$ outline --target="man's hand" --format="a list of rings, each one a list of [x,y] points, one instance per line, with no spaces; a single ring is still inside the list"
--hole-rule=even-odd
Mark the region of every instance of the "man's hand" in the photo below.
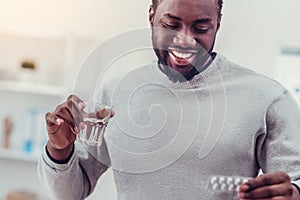
[[[279,171],[274,173],[261,175],[241,185],[238,193],[238,197],[242,200],[251,199],[258,199],[283,200],[300,200],[300,196],[298,191],[296,187],[291,182],[290,178],[287,173]]]
[[[47,130],[49,139],[47,145],[48,151],[53,158],[57,160],[64,160],[71,154],[75,140],[76,140],[76,136],[79,132],[84,126],[82,122],[82,118],[84,105],[83,101],[76,96],[72,95],[68,97],[67,101],[60,105],[56,107],[55,111],[51,113],[46,113],[46,118]]]

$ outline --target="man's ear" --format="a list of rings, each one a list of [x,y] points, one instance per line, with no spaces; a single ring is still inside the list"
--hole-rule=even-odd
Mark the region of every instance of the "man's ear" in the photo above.
[[[222,16],[219,16],[217,20],[217,31],[220,29]]]
[[[153,26],[153,24],[155,12],[153,6],[151,5],[149,9],[149,21],[152,28]]]

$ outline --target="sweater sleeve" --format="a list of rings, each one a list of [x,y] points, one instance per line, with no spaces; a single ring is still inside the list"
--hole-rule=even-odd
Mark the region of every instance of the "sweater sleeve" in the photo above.
[[[38,169],[39,177],[46,187],[51,199],[55,199],[59,200],[64,199],[77,200],[81,200],[88,196],[93,191],[100,176],[107,170],[110,163],[105,142],[104,141],[100,147],[90,146],[79,143],[75,143],[75,150],[72,156],[69,161],[65,164],[59,164],[52,161],[48,156],[45,149],[44,150],[38,163]]]
[[[266,136],[264,140],[263,144],[259,150],[257,155],[261,168],[264,173],[271,173],[278,170],[283,171],[289,174],[293,183],[300,186],[300,117],[300,111],[299,106],[288,91],[286,91],[272,102],[268,108],[266,112],[265,121]]]

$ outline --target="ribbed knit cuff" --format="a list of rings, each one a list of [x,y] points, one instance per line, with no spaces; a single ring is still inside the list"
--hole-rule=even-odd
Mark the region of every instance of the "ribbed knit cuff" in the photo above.
[[[300,195],[300,188],[296,183],[292,183],[297,189]]]
[[[69,156],[66,160],[60,161],[56,160],[52,158],[47,149],[48,148],[44,148],[44,150],[42,154],[42,161],[53,170],[64,171],[70,168],[70,167],[74,161],[76,157],[76,153],[73,152],[75,151],[74,148],[71,154],[70,157]]]
[[[72,150],[72,151],[70,155],[64,160],[57,160],[52,157],[49,152],[47,148],[47,146],[45,146],[46,153],[50,160],[56,163],[57,164],[67,164],[70,160],[72,157],[74,153],[74,144]]]

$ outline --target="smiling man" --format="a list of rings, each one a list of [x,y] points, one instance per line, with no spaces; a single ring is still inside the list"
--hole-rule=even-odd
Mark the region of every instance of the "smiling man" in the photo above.
[[[288,91],[275,81],[231,62],[221,55],[213,51],[216,36],[221,24],[222,0],[153,0],[149,13],[149,19],[152,30],[153,47],[158,59],[157,63],[147,65],[131,71],[113,83],[109,82],[95,95],[97,100],[113,104],[116,115],[110,122],[101,147],[94,147],[79,143],[75,143],[76,135],[83,126],[77,115],[83,107],[82,100],[78,97],[72,95],[51,113],[47,113],[46,117],[49,139],[39,164],[39,171],[54,199],[83,199],[92,193],[99,178],[109,167],[113,169],[119,200],[200,199],[204,200],[241,198],[239,199],[274,199],[299,200],[300,156],[300,112],[299,107]],[[237,193],[207,189],[207,180],[214,175],[251,177],[249,181],[241,184]],[[260,169],[264,174],[257,177]],[[156,109],[158,104],[163,111]]]
[[[152,27],[155,27],[152,34],[153,46],[161,64],[166,66],[161,66],[161,67],[165,73],[171,73],[167,74],[176,81],[176,78],[182,81],[189,80],[195,75],[204,70],[211,62],[215,55],[212,52],[217,32],[220,26],[221,18],[222,1],[192,1],[188,2],[180,1],[155,1],[150,9],[150,22]],[[177,73],[172,73],[169,67],[180,73],[176,76],[173,76]]]

